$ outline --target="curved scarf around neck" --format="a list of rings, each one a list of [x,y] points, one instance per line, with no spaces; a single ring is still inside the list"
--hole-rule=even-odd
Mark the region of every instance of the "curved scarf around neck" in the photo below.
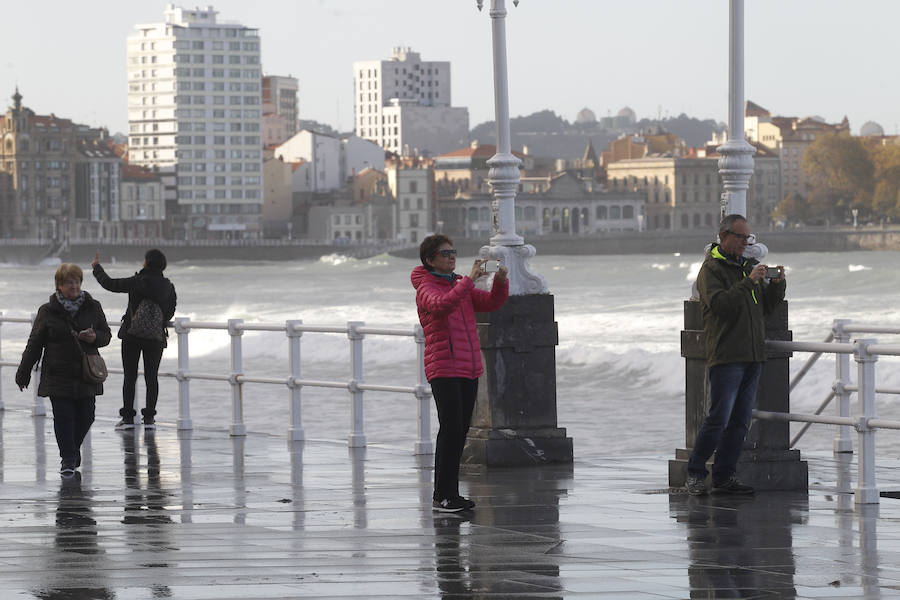
[[[85,297],[83,290],[76,300],[70,300],[66,298],[57,289],[56,294],[56,298],[67,312],[74,317],[84,302]]]

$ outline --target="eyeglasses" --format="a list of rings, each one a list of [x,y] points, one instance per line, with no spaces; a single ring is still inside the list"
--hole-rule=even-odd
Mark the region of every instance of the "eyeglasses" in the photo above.
[[[438,252],[442,257],[448,258],[452,256],[456,256],[457,254],[457,250],[455,249],[443,249]]]
[[[750,234],[741,234],[734,232],[730,230],[725,230],[725,233],[735,236],[744,240],[749,244],[756,244],[756,235],[752,233]]]

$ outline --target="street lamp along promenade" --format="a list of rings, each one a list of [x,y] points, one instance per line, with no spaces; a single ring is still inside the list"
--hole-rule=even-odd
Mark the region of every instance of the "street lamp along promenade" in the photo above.
[[[521,161],[511,153],[505,25],[506,11],[505,0],[491,0],[489,13],[492,19],[492,34],[497,153],[486,162],[489,166],[488,180],[493,197],[492,211],[494,234],[490,240],[490,245],[482,247],[478,253],[481,258],[500,259],[509,270],[510,295],[549,294],[546,278],[530,270],[528,260],[536,254],[535,248],[524,243],[524,238],[516,233],[515,220],[515,198],[520,178],[519,169]],[[479,11],[483,8],[484,0],[475,0]],[[518,6],[519,0],[513,0],[513,5]]]

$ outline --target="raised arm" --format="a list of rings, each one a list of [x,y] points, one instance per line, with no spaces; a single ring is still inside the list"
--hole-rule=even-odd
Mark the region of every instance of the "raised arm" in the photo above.
[[[115,279],[108,276],[102,266],[98,263],[94,263],[93,268],[93,274],[98,283],[105,289],[112,292],[121,293],[130,293],[133,289],[137,280],[135,276]]]
[[[474,290],[474,283],[470,277],[464,277],[457,281],[455,285],[445,292],[442,287],[425,283],[417,289],[417,306],[436,316],[442,316],[450,312],[459,306],[460,302]]]
[[[509,284],[508,279],[504,276],[500,278],[499,274],[494,276],[491,291],[487,292],[476,288],[473,291],[473,305],[476,312],[492,312],[497,310],[504,304],[508,297]]]

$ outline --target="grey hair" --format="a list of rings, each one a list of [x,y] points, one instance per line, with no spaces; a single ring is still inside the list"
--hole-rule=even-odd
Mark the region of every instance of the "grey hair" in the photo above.
[[[720,223],[718,230],[720,234],[727,231],[730,231],[734,223],[741,221],[746,221],[745,217],[739,214],[729,214],[724,217]]]

